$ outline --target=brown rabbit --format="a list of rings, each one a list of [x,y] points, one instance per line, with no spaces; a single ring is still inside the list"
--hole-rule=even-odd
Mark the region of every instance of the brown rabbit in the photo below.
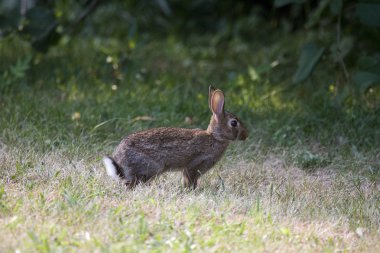
[[[182,182],[184,186],[195,189],[197,185],[198,178],[212,167],[222,156],[230,142],[236,140],[245,140],[248,135],[247,130],[241,121],[234,115],[224,110],[224,93],[220,90],[215,90],[211,85],[209,88],[209,106],[213,114],[210,121],[207,130],[196,129],[170,128],[165,127],[147,130],[132,134],[123,139],[117,147],[113,154],[113,157],[104,157],[103,161],[107,170],[107,174],[116,179],[121,179],[130,187],[134,186],[139,182],[145,182],[155,176],[167,171],[182,170],[183,174]]]

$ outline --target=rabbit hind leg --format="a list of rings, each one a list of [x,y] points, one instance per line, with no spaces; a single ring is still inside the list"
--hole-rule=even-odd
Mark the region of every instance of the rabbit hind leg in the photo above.
[[[155,161],[148,156],[142,153],[138,152],[134,152],[133,157],[129,163],[128,166],[130,175],[133,175],[134,180],[134,184],[147,182],[153,177],[159,174],[164,171],[164,166],[161,164]]]
[[[125,184],[126,185],[128,189],[132,189],[141,183],[147,183],[151,181],[156,175],[157,174],[150,174],[143,171],[135,170],[131,170],[136,172],[134,174],[130,176],[128,180],[124,180]]]

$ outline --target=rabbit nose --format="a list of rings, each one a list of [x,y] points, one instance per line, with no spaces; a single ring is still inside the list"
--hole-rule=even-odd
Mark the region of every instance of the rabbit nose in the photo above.
[[[248,136],[248,131],[246,129],[242,130],[239,134],[239,140],[245,140]]]

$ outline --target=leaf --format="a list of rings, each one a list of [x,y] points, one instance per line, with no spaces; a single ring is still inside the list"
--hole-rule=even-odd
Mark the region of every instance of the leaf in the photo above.
[[[152,121],[155,119],[149,116],[138,116],[132,119],[133,122],[138,121]]]
[[[306,28],[310,28],[318,23],[319,23],[322,14],[327,7],[330,1],[331,0],[321,0],[319,3],[318,7],[310,14],[307,22],[305,25]]]
[[[343,5],[343,1],[341,0],[333,0],[331,1],[330,2],[330,10],[333,15],[339,15],[341,13]]]
[[[27,22],[24,32],[28,34],[32,37],[32,46],[37,50],[44,52],[46,52],[49,46],[53,45],[57,43],[60,37],[56,30],[58,24],[56,21],[54,13],[51,9],[41,6],[37,6],[28,10],[26,14]]]
[[[380,59],[377,59],[376,57],[364,55],[359,58],[357,63],[358,67],[362,69],[366,69],[374,67],[380,67]]]
[[[20,22],[21,20],[20,9],[20,5],[19,1],[4,0],[4,2],[0,3],[0,33],[7,34],[17,30]]]
[[[352,37],[344,37],[339,41],[339,45],[337,42],[333,43],[330,47],[331,54],[334,62],[338,62],[342,60],[343,58],[347,56],[347,55],[352,49],[354,45],[354,41]]]
[[[312,43],[307,43],[303,48],[301,54],[301,55],[298,61],[298,68],[296,72],[293,77],[293,82],[295,83],[300,82],[306,79],[311,73],[314,68],[318,62],[318,61],[322,55],[324,50],[324,48],[319,47],[314,43],[310,42]]]
[[[165,0],[157,0],[155,1],[160,8],[163,13],[168,16],[170,16],[172,13],[171,9],[167,1]]]
[[[274,2],[274,6],[277,7],[282,7],[289,4],[296,4],[303,3],[306,1],[304,0],[275,0]]]
[[[45,33],[38,37],[33,40],[32,43],[33,48],[41,52],[47,52],[50,46],[56,45],[61,37],[61,35],[56,32],[56,28],[55,30],[57,24],[56,23],[52,25]]]
[[[25,32],[29,34],[34,37],[38,37],[45,33],[54,22],[55,24],[55,17],[53,11],[47,8],[40,6],[36,6],[27,11],[26,16],[28,22],[25,28]]]
[[[352,79],[354,82],[359,88],[361,92],[365,92],[366,90],[372,86],[380,84],[380,75],[378,74],[373,73],[365,71],[360,70],[353,74]]]
[[[358,69],[363,70],[364,70],[367,72],[376,73],[380,73],[380,58],[379,52],[378,52],[370,56],[366,55],[359,58],[357,62],[357,65]],[[376,56],[377,55],[379,56]]]
[[[32,58],[30,55],[22,59],[19,59],[16,64],[9,67],[10,72],[15,79],[21,79],[25,77],[30,67],[30,63],[31,63]]]
[[[256,69],[251,66],[249,66],[248,69],[248,73],[251,80],[254,81],[260,80],[260,76],[256,70]]]
[[[359,18],[360,22],[365,25],[376,27],[380,27],[380,3],[357,3],[355,7],[355,16]]]

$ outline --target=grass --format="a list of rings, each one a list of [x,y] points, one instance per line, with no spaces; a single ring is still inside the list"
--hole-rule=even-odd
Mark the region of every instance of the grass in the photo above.
[[[95,155],[89,154],[68,159],[59,152],[41,155],[30,151],[23,164],[14,164],[14,160],[20,161],[25,154],[14,150],[6,150],[2,157],[4,168],[16,168],[6,171],[6,184],[2,186],[1,208],[2,244],[2,251],[64,251],[182,251],[279,251],[283,252],[306,251],[342,251],[359,252],[377,250],[379,214],[378,205],[378,189],[374,183],[349,173],[340,174],[333,171],[321,171],[312,175],[287,164],[278,157],[268,157],[264,162],[223,161],[221,165],[203,178],[201,187],[194,192],[184,190],[180,187],[178,174],[168,174],[147,185],[138,186],[134,191],[125,191],[122,185],[111,181],[106,177],[98,159],[90,159]]]
[[[328,90],[334,72],[330,69],[316,69],[312,79],[302,87],[291,85],[292,63],[296,62],[296,46],[292,45],[301,34],[294,34],[277,41],[248,43],[240,40],[213,44],[213,38],[195,36],[186,42],[174,37],[156,41],[146,40],[125,45],[119,40],[101,38],[94,40],[83,38],[65,40],[45,56],[34,54],[27,45],[15,38],[0,41],[2,58],[2,80],[0,102],[0,230],[0,252],[146,252],[378,252],[380,233],[379,165],[380,143],[378,105],[375,92],[364,100],[367,107],[356,106],[349,102],[341,107],[334,106],[334,97]],[[100,157],[110,153],[124,135],[142,129],[159,126],[206,127],[208,121],[207,88],[210,83],[226,91],[227,109],[239,115],[251,131],[248,141],[232,144],[221,162],[201,179],[200,186],[195,192],[180,188],[180,175],[176,173],[163,175],[148,185],[141,185],[132,191],[126,191],[122,185],[107,178]],[[312,85],[319,84],[317,91]],[[282,54],[293,55],[287,58]]]

